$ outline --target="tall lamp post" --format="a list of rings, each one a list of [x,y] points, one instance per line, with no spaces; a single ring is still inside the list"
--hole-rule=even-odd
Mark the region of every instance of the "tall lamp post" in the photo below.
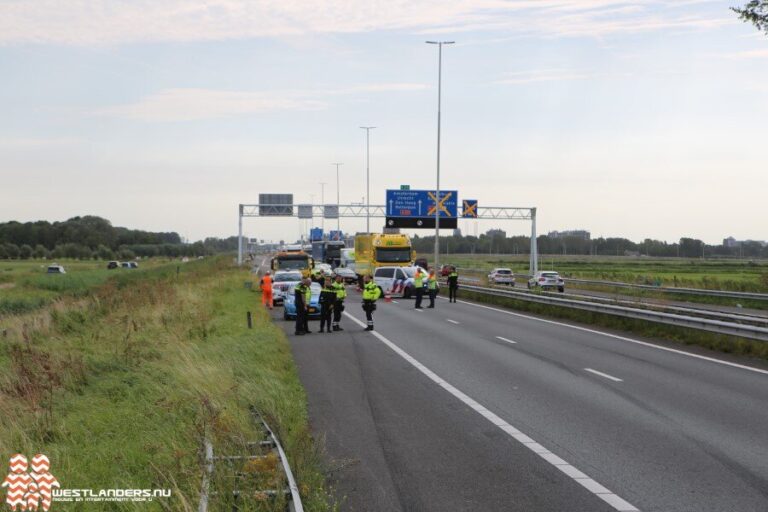
[[[324,200],[324,186],[327,184],[324,182],[320,182],[321,190],[321,207],[323,211],[323,214],[321,218],[321,228],[324,232],[325,205]]]
[[[366,232],[370,234],[370,169],[369,162],[370,164],[369,140],[370,130],[377,127],[371,126],[362,126],[359,128],[366,130]]]
[[[440,198],[440,146],[441,124],[441,81],[442,59],[442,46],[447,45],[454,44],[454,41],[425,41],[428,44],[438,45],[438,100],[437,123],[437,169],[436,190],[435,199],[436,203],[435,208],[435,232],[434,255],[434,266],[436,269],[439,264],[439,226],[440,210],[439,206]]]
[[[334,163],[330,164],[336,166],[336,170],[337,198],[337,215],[339,210],[340,200],[340,194],[339,167],[344,163]],[[340,231],[340,216],[337,216],[337,231]]]

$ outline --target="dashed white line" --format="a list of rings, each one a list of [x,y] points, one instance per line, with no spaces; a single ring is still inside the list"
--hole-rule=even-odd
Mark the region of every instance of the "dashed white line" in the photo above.
[[[455,320],[450,319],[446,319],[446,321],[457,325],[461,323]]]
[[[423,309],[419,308],[414,308],[414,311],[421,313],[423,313]]]
[[[512,344],[517,344],[517,342],[500,336],[496,336],[496,338],[505,342]]]
[[[450,384],[387,338],[375,330],[370,333],[431,380],[478,413],[500,429],[548,462],[618,511],[625,512],[638,512],[637,508],[619,496],[609,490],[558,456],[549,451],[538,443],[461,391]],[[361,327],[365,327],[364,323],[349,313],[343,312],[346,316]]]
[[[399,303],[399,301],[393,300],[391,300],[392,303],[397,304]]]
[[[616,382],[623,382],[623,380],[619,378],[610,375],[590,368],[584,368],[585,372],[586,371],[605,378]]]
[[[620,340],[656,349],[674,353],[707,361],[714,363],[742,369],[766,375],[768,375],[768,370],[761,369],[701,355],[642,341],[627,337],[604,332],[593,329],[577,326],[565,323],[541,318],[474,303],[463,300],[458,301],[458,302],[475,307],[486,309],[513,316],[574,329]]]

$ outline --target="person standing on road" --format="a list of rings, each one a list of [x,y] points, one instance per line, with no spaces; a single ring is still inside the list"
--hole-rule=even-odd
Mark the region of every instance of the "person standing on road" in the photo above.
[[[342,331],[340,324],[341,315],[344,310],[344,300],[346,297],[346,287],[341,276],[337,274],[333,287],[336,292],[336,301],[333,312],[333,331]]]
[[[448,275],[449,299],[449,303],[450,302],[456,303],[456,297],[458,286],[458,273],[456,267],[452,266],[449,274]]]
[[[271,310],[273,309],[273,298],[272,279],[270,271],[267,271],[260,281],[260,286],[262,294],[262,304],[267,307]]]
[[[296,309],[296,316],[295,335],[303,335],[309,333],[308,328],[308,307],[309,303],[306,298],[306,295],[309,287],[305,284],[308,279],[303,279],[294,289],[294,301]]]
[[[429,273],[428,280],[428,293],[430,301],[428,308],[434,308],[435,300],[436,295],[438,290],[437,283],[437,279],[434,268],[432,268]]]
[[[424,288],[424,276],[420,268],[417,268],[414,277],[414,289],[416,297],[415,302],[415,309],[422,309],[422,303]]]
[[[333,286],[330,278],[324,278],[322,282],[322,289],[319,300],[321,309],[320,330],[321,333],[325,332],[326,324],[328,333],[332,333],[332,324],[331,326],[333,312],[335,308],[336,298],[337,294],[336,290]]]
[[[373,316],[373,312],[376,308],[376,302],[381,294],[381,290],[377,284],[373,282],[370,275],[366,275],[364,279],[363,296],[363,309],[366,313],[367,326],[365,331],[374,331]]]

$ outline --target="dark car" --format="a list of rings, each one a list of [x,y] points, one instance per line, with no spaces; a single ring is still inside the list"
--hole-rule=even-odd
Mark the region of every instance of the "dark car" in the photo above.
[[[415,266],[425,269],[429,268],[428,263],[426,258],[419,258],[415,260],[414,265]]]
[[[440,271],[440,275],[443,277],[447,277],[451,272],[454,266],[445,264],[443,266],[442,264]]]
[[[119,268],[120,264],[118,261],[109,261],[107,267],[107,269],[112,269]]]

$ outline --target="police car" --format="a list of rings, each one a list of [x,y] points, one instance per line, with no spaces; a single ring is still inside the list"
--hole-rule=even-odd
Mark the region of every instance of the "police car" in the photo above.
[[[373,277],[374,281],[382,290],[386,295],[407,298],[415,295],[414,279],[416,270],[420,269],[423,276],[423,288],[426,295],[427,288],[427,280],[428,274],[426,270],[420,267],[415,267],[383,266],[376,268]]]
[[[320,317],[320,308],[319,299],[322,288],[319,284],[313,282],[310,287],[311,293],[311,297],[309,306],[309,319],[316,319]],[[296,285],[292,285],[286,292],[284,299],[284,320],[288,321],[296,318],[295,289]]]

